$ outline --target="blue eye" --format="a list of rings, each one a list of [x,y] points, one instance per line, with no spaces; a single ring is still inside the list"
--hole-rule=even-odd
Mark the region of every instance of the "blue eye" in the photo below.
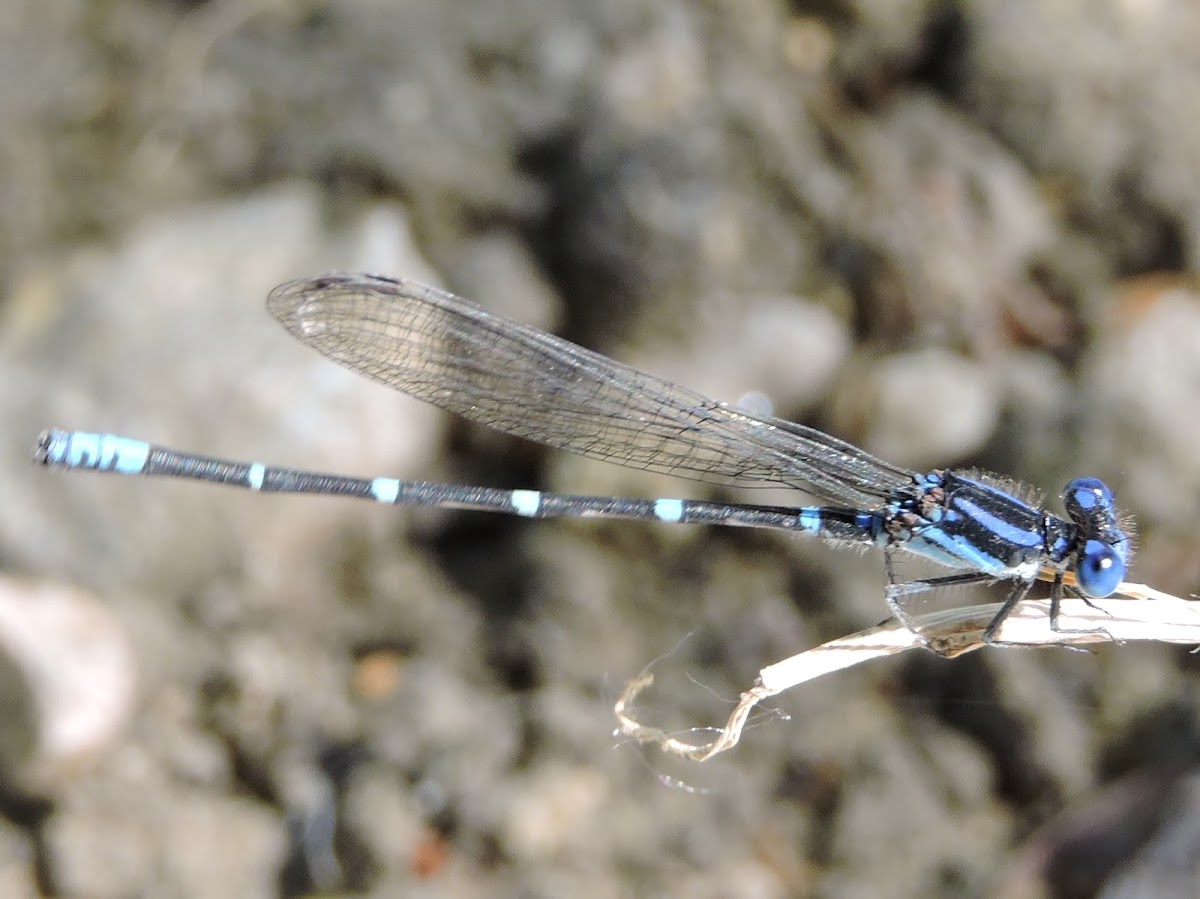
[[[1078,478],[1069,482],[1064,491],[1064,500],[1070,509],[1070,504],[1074,503],[1079,509],[1087,511],[1099,506],[1110,507],[1114,504],[1114,496],[1105,483],[1095,478]]]
[[[1079,587],[1086,595],[1094,597],[1106,597],[1112,594],[1123,580],[1125,573],[1125,563],[1123,557],[1111,546],[1096,540],[1088,540],[1077,560],[1075,572]]]

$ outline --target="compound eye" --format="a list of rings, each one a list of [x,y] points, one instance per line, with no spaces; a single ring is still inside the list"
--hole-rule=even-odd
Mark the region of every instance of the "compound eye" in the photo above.
[[[1115,592],[1125,576],[1125,564],[1123,559],[1111,546],[1095,540],[1089,540],[1078,556],[1075,572],[1079,588],[1088,596],[1097,597],[1106,597]]]
[[[1078,509],[1088,511],[1101,507],[1111,507],[1114,502],[1114,497],[1110,488],[1097,478],[1078,478],[1069,482],[1064,491],[1064,501],[1069,507],[1073,504]]]

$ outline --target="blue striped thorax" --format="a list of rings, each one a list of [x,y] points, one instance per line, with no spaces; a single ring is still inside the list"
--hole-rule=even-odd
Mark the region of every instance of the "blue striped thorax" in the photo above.
[[[1123,579],[1130,552],[1130,539],[1119,526],[1112,492],[1100,480],[1088,478],[1072,480],[1064,489],[1063,499],[1070,521],[1048,512],[1037,503],[1020,497],[1011,483],[988,475],[937,471],[914,477],[916,496],[897,501],[883,516],[882,540],[949,567],[974,569],[997,578],[1034,579],[1044,564],[1062,569],[1073,563],[1080,590],[1089,596],[1101,597],[1111,595]]]

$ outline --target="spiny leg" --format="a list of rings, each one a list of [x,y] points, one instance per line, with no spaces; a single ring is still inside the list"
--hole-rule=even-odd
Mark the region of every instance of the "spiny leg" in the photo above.
[[[891,614],[907,628],[923,640],[928,647],[929,643],[918,627],[915,620],[905,606],[908,599],[916,594],[946,587],[962,586],[993,581],[995,577],[979,572],[966,572],[897,583],[891,551],[885,551],[885,569],[888,581],[885,591],[885,597]]]
[[[989,645],[1003,645],[995,639],[997,632],[1016,607],[1029,593],[1035,581],[1032,579],[1018,582],[1005,600],[1000,609],[983,632],[983,641]],[[1051,619],[1056,613],[1056,607],[1052,601]]]
[[[1119,643],[1107,629],[1101,627],[1076,629],[1070,628],[1061,628],[1059,622],[1062,596],[1065,588],[1062,571],[1056,573],[1051,590],[1050,627],[1056,633],[1079,635],[1102,635],[1114,643]],[[1087,596],[1077,589],[1070,589],[1071,594],[1082,600],[1086,605],[1095,610],[1108,614],[1105,610],[1093,603]],[[1085,649],[1082,647],[1069,647],[1075,649]]]

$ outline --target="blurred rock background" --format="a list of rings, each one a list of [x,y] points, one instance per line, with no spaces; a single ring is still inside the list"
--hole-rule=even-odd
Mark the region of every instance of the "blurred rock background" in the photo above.
[[[780,535],[606,523],[540,523],[36,470],[28,460],[35,434],[48,425],[126,433],[167,445],[310,468],[598,493],[707,496],[705,487],[583,462],[460,424],[342,370],[288,339],[261,307],[274,283],[333,268],[418,276],[729,402],[760,392],[780,415],[820,426],[910,467],[982,466],[1055,491],[1072,475],[1104,477],[1140,524],[1133,579],[1186,595],[1200,582],[1200,125],[1200,8],[1180,0],[1060,3],[629,0],[356,0],[352,2],[7,0],[0,26],[0,652],[0,892],[5,896],[674,896],[1197,895],[1200,806],[1196,656],[1161,646],[1108,646],[1093,652],[990,650],[951,662],[921,655],[828,678],[780,697],[731,754],[704,766],[672,765],[613,736],[612,700],[651,661],[659,678],[638,713],[666,729],[719,724],[760,666],[882,619],[882,560]],[[795,503],[795,495],[760,491],[737,499]]]

